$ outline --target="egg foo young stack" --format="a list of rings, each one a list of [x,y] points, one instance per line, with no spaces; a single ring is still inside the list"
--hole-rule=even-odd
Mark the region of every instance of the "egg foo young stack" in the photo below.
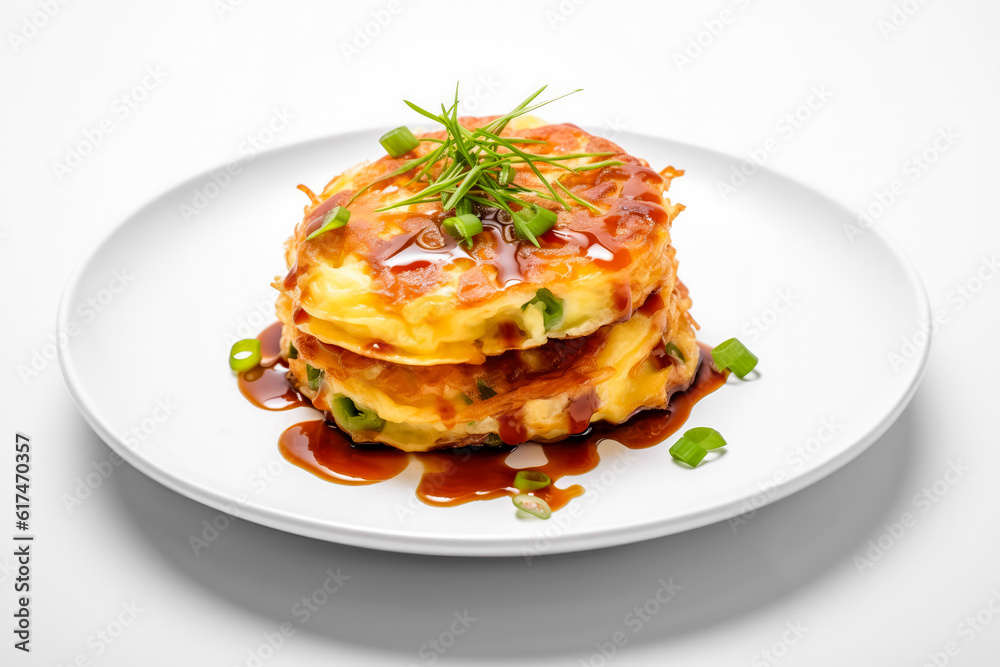
[[[519,116],[506,124],[493,118],[457,118],[444,131],[409,137],[403,152],[354,167],[333,179],[311,202],[286,245],[287,277],[276,279],[278,316],[283,324],[281,343],[292,383],[356,442],[381,442],[409,452],[467,445],[553,441],[586,431],[593,422],[621,423],[640,410],[666,408],[672,394],[689,386],[700,362],[686,289],[677,281],[675,252],[670,243],[670,223],[683,208],[663,197],[675,170],[660,173],[611,142],[569,125],[542,125]],[[465,139],[463,156],[455,146],[455,136]]]

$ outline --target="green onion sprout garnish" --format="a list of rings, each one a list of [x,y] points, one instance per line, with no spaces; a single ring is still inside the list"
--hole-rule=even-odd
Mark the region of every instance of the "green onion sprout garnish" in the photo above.
[[[522,311],[528,307],[536,304],[540,304],[543,317],[543,324],[546,331],[550,330],[556,326],[562,321],[563,315],[563,302],[561,298],[556,297],[546,288],[540,288],[536,293],[534,298],[522,306]]]
[[[716,346],[711,353],[716,366],[721,370],[728,369],[742,379],[754,369],[758,362],[758,358],[752,353],[736,338],[731,338]]]
[[[239,372],[247,371],[255,367],[260,363],[262,358],[261,349],[261,341],[257,339],[243,339],[234,343],[230,351],[229,364],[232,370]]]
[[[668,450],[672,457],[692,467],[696,467],[704,458],[709,450],[720,448],[728,444],[719,432],[711,428],[705,427],[697,427],[687,430],[684,435]]]
[[[491,398],[497,395],[497,392],[494,390],[481,379],[477,379],[477,388],[479,392],[481,399],[484,400]]]
[[[416,148],[420,145],[420,142],[406,126],[402,126],[389,131],[380,138],[380,142],[390,156],[394,158],[398,158]]]
[[[405,127],[397,128],[382,137],[381,142],[391,156],[398,158],[426,143],[426,151],[356,192],[347,205],[377,183],[413,172],[403,189],[416,183],[422,186],[416,194],[378,209],[382,211],[418,204],[439,202],[443,211],[455,209],[456,217],[473,213],[472,204],[501,209],[511,216],[517,236],[538,246],[537,237],[555,225],[558,214],[525,199],[531,197],[547,200],[568,211],[572,210],[568,199],[596,211],[596,207],[582,200],[556,180],[556,188],[537,166],[543,164],[573,174],[623,163],[612,159],[586,162],[573,167],[568,162],[610,156],[612,152],[591,152],[564,154],[532,153],[532,145],[548,143],[542,140],[501,135],[510,122],[566,95],[532,104],[546,87],[542,87],[510,111],[482,127],[469,129],[460,124],[458,118],[458,86],[451,106],[441,105],[440,113],[435,113],[408,101],[403,100],[413,111],[444,128],[444,139],[417,138]],[[537,189],[516,184],[516,174],[519,167],[530,170],[542,185]],[[471,234],[455,236],[471,244],[471,238],[482,231],[480,227],[466,225],[465,231]]]
[[[349,431],[381,431],[386,422],[374,411],[357,406],[351,399],[338,393],[333,399],[331,405],[331,412],[338,424]]]
[[[548,504],[544,499],[528,494],[519,494],[512,498],[513,504],[520,510],[541,519],[546,519],[550,518],[552,511]]]
[[[311,240],[324,233],[333,229],[341,228],[348,224],[351,215],[347,208],[342,206],[336,206],[324,216],[322,226],[307,236],[306,241]]]
[[[293,344],[289,343],[289,350],[288,359],[298,359],[298,351]]]
[[[325,372],[313,367],[307,363],[306,367],[308,384],[312,390],[317,390]]]
[[[551,484],[551,480],[549,476],[543,472],[527,470],[521,470],[516,473],[513,484],[515,488],[523,492],[536,490],[547,487]]]
[[[470,213],[459,215],[445,219],[442,224],[446,232],[451,236],[460,241],[464,239],[471,248],[472,244],[472,237],[483,231],[483,225],[479,218]]]

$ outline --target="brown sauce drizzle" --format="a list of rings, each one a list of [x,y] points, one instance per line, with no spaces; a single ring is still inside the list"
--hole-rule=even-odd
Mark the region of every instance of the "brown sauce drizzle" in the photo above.
[[[289,462],[329,482],[347,485],[375,484],[399,476],[413,461],[422,467],[422,475],[415,494],[422,502],[435,506],[452,506],[518,494],[513,481],[518,469],[507,466],[506,459],[517,445],[493,447],[471,446],[418,453],[407,453],[384,445],[355,443],[330,421],[319,419],[298,423],[286,429],[279,439],[279,450]],[[673,395],[667,410],[648,410],[640,412],[621,425],[590,425],[590,419],[599,404],[594,392],[571,400],[568,410],[571,429],[579,434],[562,441],[540,444],[548,462],[530,469],[547,473],[554,483],[533,493],[546,501],[555,511],[585,492],[581,485],[560,488],[556,483],[563,477],[583,474],[596,468],[600,461],[598,446],[605,440],[615,441],[631,449],[644,449],[660,443],[683,426],[696,402],[724,384],[726,377],[705,360],[710,359],[710,347],[699,344],[703,360],[689,388]],[[516,411],[499,417],[501,438],[506,442],[524,442],[525,431]],[[271,353],[277,351],[274,329],[280,337],[280,325],[273,325],[260,336]],[[271,407],[254,402],[265,409],[288,409]],[[309,405],[308,401],[300,396],[300,405]],[[281,365],[277,364],[266,371],[272,371]]]
[[[280,322],[276,322],[265,329],[258,337],[261,342],[262,361],[259,367],[238,374],[238,386],[242,394],[256,407],[271,411],[282,411],[300,407],[311,407],[311,402],[292,387],[287,378],[288,365],[280,355],[280,341],[282,326]]]

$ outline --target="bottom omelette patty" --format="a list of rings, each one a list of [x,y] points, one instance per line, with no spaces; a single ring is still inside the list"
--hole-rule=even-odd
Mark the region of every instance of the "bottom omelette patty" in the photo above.
[[[488,357],[484,363],[411,366],[370,358],[323,342],[295,327],[289,312],[278,312],[283,324],[281,349],[288,362],[290,380],[316,407],[329,413],[340,428],[358,442],[380,442],[408,452],[477,444],[518,444],[527,440],[552,441],[585,431],[592,422],[621,423],[640,410],[667,407],[672,394],[689,386],[699,365],[699,349],[687,310],[691,303],[682,287],[667,294],[654,294],[625,321],[605,326],[586,337],[551,341],[540,347]]]

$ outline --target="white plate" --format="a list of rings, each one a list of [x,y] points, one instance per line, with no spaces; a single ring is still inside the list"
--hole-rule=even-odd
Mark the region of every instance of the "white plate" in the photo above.
[[[564,552],[610,546],[665,535],[725,519],[752,520],[752,510],[810,485],[856,457],[887,429],[913,395],[925,363],[928,345],[907,346],[928,319],[927,297],[908,262],[873,231],[849,241],[843,226],[856,222],[848,210],[799,185],[762,169],[724,202],[716,187],[737,162],[713,152],[657,138],[622,133],[618,143],[658,168],[671,164],[688,172],[671,187],[670,196],[688,207],[673,227],[682,278],[690,288],[702,340],[713,344],[737,335],[761,358],[759,381],[727,385],[697,404],[687,426],[711,425],[730,441],[725,454],[690,471],[672,463],[667,444],[630,453],[615,442],[602,444],[603,462],[595,471],[573,479],[588,490],[547,522],[517,520],[507,498],[444,509],[422,505],[414,498],[417,470],[375,486],[351,487],[329,484],[286,462],[277,451],[277,437],[289,425],[316,415],[311,409],[269,413],[253,408],[239,393],[226,361],[232,340],[253,335],[273,320],[271,278],[284,272],[282,244],[299,218],[307,198],[294,187],[301,182],[317,189],[342,168],[378,154],[378,131],[365,131],[309,142],[260,155],[233,174],[206,174],[172,189],[127,219],[82,262],[68,284],[59,312],[62,369],[73,398],[94,430],[128,462],[165,485],[204,504],[277,529],[348,544],[413,553],[492,556]]]

